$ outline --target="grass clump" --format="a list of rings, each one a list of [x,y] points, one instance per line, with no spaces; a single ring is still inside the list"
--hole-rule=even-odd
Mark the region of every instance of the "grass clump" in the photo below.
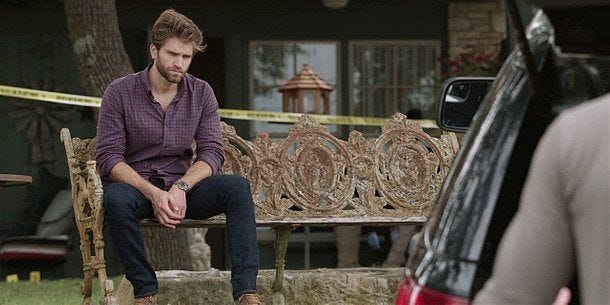
[[[83,279],[61,279],[59,280],[43,280],[38,283],[32,283],[28,281],[22,281],[10,283],[4,281],[0,283],[0,305],[78,305],[82,303],[81,287],[83,283]],[[102,297],[98,280],[93,280],[93,299],[97,304]],[[114,283],[115,291],[120,283],[120,277],[111,278]]]

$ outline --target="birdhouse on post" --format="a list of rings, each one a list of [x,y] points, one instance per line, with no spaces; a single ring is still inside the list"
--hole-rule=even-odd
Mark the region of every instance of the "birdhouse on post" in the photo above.
[[[320,77],[304,63],[302,70],[298,73],[278,90],[283,96],[283,112],[307,113],[320,114],[330,114],[330,92],[335,89]]]

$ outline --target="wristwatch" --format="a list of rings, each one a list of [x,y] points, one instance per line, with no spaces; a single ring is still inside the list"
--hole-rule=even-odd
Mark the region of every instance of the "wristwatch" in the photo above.
[[[188,183],[182,180],[179,180],[174,183],[180,190],[184,190],[182,191],[186,192],[188,191],[190,187]]]

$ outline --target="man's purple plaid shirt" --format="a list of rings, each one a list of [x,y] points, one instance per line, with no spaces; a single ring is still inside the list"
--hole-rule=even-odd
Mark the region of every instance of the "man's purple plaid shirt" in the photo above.
[[[105,185],[110,182],[109,175],[112,168],[118,163],[122,161],[129,165],[144,178],[154,177],[163,178],[166,187],[170,186],[185,173],[191,164],[192,156],[191,144],[194,139],[197,145],[196,154],[196,161],[203,161],[210,165],[214,173],[218,172],[224,160],[224,151],[220,127],[220,119],[217,112],[218,104],[212,89],[207,83],[186,73],[178,87],[177,95],[164,113],[159,103],[155,102],[148,81],[148,71],[149,67],[143,71],[120,78],[110,84],[103,95],[97,129],[96,161]]]

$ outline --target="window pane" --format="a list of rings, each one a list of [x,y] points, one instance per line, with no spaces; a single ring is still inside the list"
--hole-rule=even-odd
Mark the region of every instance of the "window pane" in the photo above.
[[[305,42],[283,41],[252,41],[251,45],[250,60],[252,64],[251,79],[252,104],[250,109],[267,111],[282,112],[282,94],[277,90],[301,70],[305,63],[330,85],[336,87],[338,76],[338,46],[336,42]],[[259,121],[252,121],[252,134],[263,131],[276,136],[286,135],[291,124],[270,123]],[[330,114],[337,114],[337,93],[334,89],[330,95]],[[329,126],[329,130],[333,133],[337,130],[336,126]],[[306,111],[314,107],[306,104]]]
[[[350,43],[350,80],[352,91],[350,95],[350,113],[354,115],[388,117],[398,111],[405,113],[415,109],[425,118],[433,118],[435,109],[435,83],[440,67],[439,63],[435,60],[440,53],[440,43],[436,41],[360,41]]]

